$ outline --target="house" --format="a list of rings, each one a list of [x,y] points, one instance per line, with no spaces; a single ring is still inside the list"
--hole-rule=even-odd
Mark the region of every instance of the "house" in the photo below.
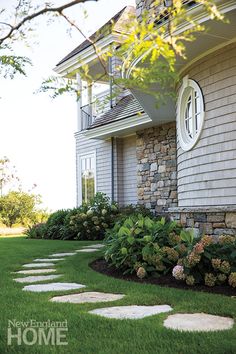
[[[156,109],[155,98],[143,92],[123,90],[115,101],[110,99],[110,107],[103,108],[103,112],[97,112],[93,104],[92,84],[88,84],[86,105],[80,98],[78,113],[78,130],[75,135],[77,158],[77,197],[78,205],[98,191],[104,192],[122,205],[139,203],[159,213],[165,213],[178,220],[186,227],[194,228],[198,232],[217,235],[222,234],[236,234],[236,2],[231,0],[216,0],[218,7],[229,18],[229,24],[211,20],[200,5],[192,1],[184,1],[189,12],[208,28],[207,32],[199,33],[194,42],[187,43],[187,60],[177,62],[180,78],[176,101],[170,101]],[[96,77],[103,71],[94,48],[89,41],[85,41],[57,64],[56,73],[66,76],[84,63],[88,64],[92,76]],[[101,29],[98,36],[94,34],[91,38],[96,40],[96,46],[102,51],[106,51],[109,46],[119,43],[122,29],[130,14],[134,12],[134,8],[126,7]],[[136,0],[136,15],[140,17],[144,10],[152,7],[152,1]],[[100,81],[109,90],[113,89],[109,75],[101,75]],[[108,70],[114,68],[116,59],[111,57]],[[107,89],[100,97],[110,95]],[[82,81],[77,77],[80,86]],[[139,59],[133,64],[138,65]]]

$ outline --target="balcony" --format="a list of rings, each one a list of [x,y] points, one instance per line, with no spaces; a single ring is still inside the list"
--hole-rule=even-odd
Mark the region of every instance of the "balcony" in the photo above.
[[[81,127],[81,131],[86,130],[94,123],[96,119],[102,115],[110,109],[110,92],[111,91],[107,90],[97,94],[94,96],[94,100],[90,103],[82,106],[81,108],[80,106]]]

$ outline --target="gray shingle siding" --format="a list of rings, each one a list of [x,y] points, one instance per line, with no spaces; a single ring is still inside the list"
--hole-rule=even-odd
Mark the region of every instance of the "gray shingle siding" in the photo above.
[[[199,141],[193,149],[187,152],[183,151],[178,143],[178,198],[179,206],[209,206],[236,205],[236,99],[236,44],[234,43],[217,51],[198,61],[189,69],[184,74],[197,81],[202,89],[205,102],[205,120],[203,130]]]

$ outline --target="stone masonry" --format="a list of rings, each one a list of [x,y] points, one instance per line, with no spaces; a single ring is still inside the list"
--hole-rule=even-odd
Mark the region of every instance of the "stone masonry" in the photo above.
[[[138,199],[138,203],[158,213],[164,212],[170,207],[177,207],[177,184],[176,161],[176,132],[175,123],[169,123],[158,127],[153,127],[137,132],[137,146],[136,150],[137,158],[137,177]]]
[[[173,219],[179,221],[181,225],[188,229],[193,229],[196,235],[200,235],[204,234],[217,236],[222,235],[236,235],[236,208],[230,207],[210,207],[208,208],[171,208],[168,212],[169,216]]]

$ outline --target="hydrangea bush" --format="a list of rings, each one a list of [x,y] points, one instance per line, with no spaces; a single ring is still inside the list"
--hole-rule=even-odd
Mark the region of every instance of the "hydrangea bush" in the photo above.
[[[160,220],[137,214],[133,214],[127,218],[117,222],[113,229],[107,231],[105,242],[105,259],[112,265],[122,270],[124,274],[129,273],[136,273],[139,278],[143,278],[149,274],[166,274],[171,272],[173,265],[177,264],[178,259],[184,256],[187,251],[187,239],[182,241],[181,234],[181,227],[174,221],[167,222],[164,217]]]
[[[102,193],[97,193],[93,199],[89,203],[85,203],[78,208],[65,210],[60,210],[51,214],[46,223],[42,226],[36,225],[26,231],[29,238],[63,239],[66,240],[73,239],[90,240],[103,239],[106,231],[109,227],[113,227],[119,211],[118,207],[116,203],[111,203],[108,197]]]
[[[198,240],[188,251],[187,255],[178,260],[178,265],[175,266],[172,273],[176,280],[184,280],[188,285],[203,284],[211,287],[222,284],[228,284],[233,287],[236,287],[236,236],[222,235],[217,239],[210,236],[205,236]]]
[[[71,211],[66,218],[66,224],[68,235],[73,235],[73,239],[88,240],[96,240],[103,239],[107,229],[114,226],[115,220],[119,212],[118,206],[116,202],[111,203],[109,197],[102,193],[97,193],[93,200],[92,199],[90,203],[84,204],[80,207]]]

